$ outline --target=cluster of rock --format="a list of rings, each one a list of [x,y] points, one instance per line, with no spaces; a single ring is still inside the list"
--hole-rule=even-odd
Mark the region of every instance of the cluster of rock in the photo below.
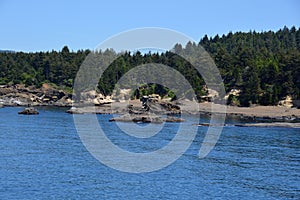
[[[214,98],[215,99],[219,98],[219,93],[217,91],[207,87],[208,86],[204,86],[202,89],[206,92],[206,95],[202,95],[200,98],[200,101],[203,102],[212,102]]]
[[[81,94],[80,102],[73,105],[74,106],[65,112],[72,114],[121,114],[121,116],[114,118],[110,119],[110,121],[132,122],[139,123],[137,122],[146,123],[152,123],[175,122],[180,122],[185,121],[181,118],[173,116],[182,112],[179,106],[173,103],[160,99],[159,95],[154,95],[144,96],[139,104],[134,105],[130,104],[123,99],[119,100],[118,98],[105,97],[100,94],[98,94],[94,91],[88,91]],[[162,115],[167,115],[167,117],[162,117]]]
[[[182,113],[181,112],[180,107],[170,102],[162,101],[159,97],[159,95],[151,95],[147,96],[143,96],[141,100],[141,107],[134,107],[133,105],[129,105],[128,108],[128,113],[115,118],[110,119],[110,121],[132,122],[139,123],[153,123],[174,122],[182,122],[185,120],[184,119],[177,117],[171,115]],[[168,116],[166,118],[162,117],[163,114]]]
[[[73,96],[67,93],[62,90],[59,90],[49,86],[48,84],[43,84],[41,88],[36,88],[32,86],[26,87],[22,84],[12,85],[14,86],[4,85],[0,85],[0,104],[7,106],[29,106],[27,105],[35,106],[46,106],[50,105],[57,106],[71,106],[73,102],[71,97]]]
[[[177,117],[172,116],[168,116],[165,118],[162,117],[154,114],[152,113],[145,113],[140,115],[134,114],[125,114],[119,117],[113,118],[112,118],[108,121],[112,122],[114,121],[125,122],[144,123],[154,123],[173,122],[184,122],[184,119]]]
[[[300,100],[293,100],[291,96],[289,95],[287,95],[283,100],[279,101],[278,105],[281,106],[290,108],[295,107],[300,108]]]
[[[141,100],[142,104],[142,111],[147,110],[145,111],[150,111],[157,114],[167,114],[171,115],[176,114],[180,114],[181,112],[181,108],[175,103],[168,101],[160,99],[159,95],[153,94],[148,96],[143,96]],[[134,108],[132,108],[132,112],[134,112]]]
[[[89,90],[91,91],[86,91],[81,93],[80,96],[80,101],[79,103],[84,105],[91,104],[95,105],[96,106],[100,106],[106,104],[110,104],[115,101],[113,100],[112,100],[111,96],[104,96],[103,94],[99,93],[98,93],[94,90]]]

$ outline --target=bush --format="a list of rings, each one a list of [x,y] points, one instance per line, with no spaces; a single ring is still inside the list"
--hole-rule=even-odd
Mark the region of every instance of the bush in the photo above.
[[[238,99],[235,95],[231,94],[230,94],[227,101],[227,105],[236,106],[240,106],[240,103]]]

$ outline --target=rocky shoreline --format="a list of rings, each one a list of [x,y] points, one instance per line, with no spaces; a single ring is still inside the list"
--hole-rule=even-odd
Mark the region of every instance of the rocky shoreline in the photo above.
[[[30,87],[26,87],[22,84],[12,85],[14,86],[4,85],[0,85],[0,105],[5,106],[51,106],[68,107],[72,106],[73,101],[72,100],[72,95],[62,90],[52,87],[47,84],[43,84],[41,88],[36,88],[32,86]]]
[[[164,118],[160,116],[153,114],[147,114],[139,115],[133,114],[135,115],[129,114],[125,114],[118,117],[112,118],[108,121],[113,122],[125,122],[144,123],[154,123],[173,122],[184,122],[185,120],[181,118],[172,116],[168,116]]]
[[[227,120],[236,120],[246,122],[260,122],[264,123],[281,122],[286,122],[293,123],[300,122],[300,109],[293,108],[289,108],[273,106],[258,106],[249,108],[226,106],[226,110],[225,114]],[[90,113],[99,114],[118,114],[123,115],[130,114],[134,117],[134,116],[143,115],[144,113],[141,109],[141,102],[137,100],[122,103],[120,102],[114,102],[114,103],[101,106],[85,106],[73,107],[66,112],[73,114],[86,114]],[[179,114],[186,115],[199,115],[202,117],[209,118],[212,114],[211,107],[211,103],[199,103],[199,109],[194,108],[194,105],[187,106],[187,104],[196,104],[191,102],[187,101],[179,104],[180,110],[175,110],[171,111],[164,108],[162,109],[152,109],[150,113],[153,113],[159,115],[166,115],[170,116]],[[224,114],[217,109],[213,112],[216,114]],[[128,121],[126,118],[124,121]]]
[[[110,97],[106,97],[93,91],[86,92],[82,94],[84,101],[75,104],[72,99],[72,95],[62,90],[53,88],[47,84],[43,84],[41,88],[27,87],[21,84],[11,86],[5,85],[0,86],[0,108],[8,106],[16,106],[33,107],[44,106],[67,107],[71,107],[66,113],[75,114],[85,114],[89,113],[100,114],[118,114],[127,116],[127,114],[131,114],[131,119],[141,119],[139,121],[149,121],[148,113],[159,115],[164,115],[173,116],[179,114],[189,114],[209,117],[212,113],[219,114],[217,113],[226,114],[226,119],[238,120],[248,122],[262,122],[266,123],[281,122],[286,122],[293,123],[300,122],[300,109],[282,106],[257,106],[247,107],[226,106],[226,112],[223,105],[214,104],[215,109],[212,111],[212,102],[197,103],[192,101],[185,100],[174,102],[153,98],[147,99],[147,105],[139,100],[133,100],[123,101],[114,100]],[[163,120],[162,118],[157,121]]]
[[[240,121],[251,122],[262,122],[266,123],[273,122],[291,122],[293,123],[300,122],[300,109],[288,107],[280,106],[263,106],[255,105],[257,106],[247,107],[226,106],[226,118],[229,119],[235,120],[236,119]],[[199,105],[200,114],[210,116],[212,112],[211,109],[211,104],[213,103],[200,103]],[[218,110],[222,110],[217,108],[220,105],[213,105],[216,107],[215,112],[218,113]]]
[[[269,127],[273,127],[290,128],[300,128],[300,123],[296,123],[280,122],[273,122],[271,123],[249,123],[241,124],[237,124],[234,126],[241,127],[267,127],[265,128]]]

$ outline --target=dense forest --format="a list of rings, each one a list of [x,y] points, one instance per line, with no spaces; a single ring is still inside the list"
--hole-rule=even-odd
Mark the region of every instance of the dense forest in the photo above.
[[[272,105],[276,105],[278,101],[289,95],[294,99],[300,99],[300,29],[285,27],[276,32],[271,31],[265,32],[259,32],[251,31],[247,33],[240,32],[230,33],[221,36],[217,35],[212,38],[204,36],[198,44],[190,42],[183,47],[180,43],[174,47],[174,52],[155,53],[125,52],[112,62],[99,81],[98,90],[105,95],[110,95],[119,79],[129,70],[139,65],[147,63],[159,63],[167,65],[177,70],[187,78],[194,89],[198,98],[205,94],[204,86],[205,82],[191,64],[175,53],[179,51],[191,52],[203,47],[212,57],[220,71],[225,87],[226,93],[233,89],[240,89],[242,93],[237,97],[230,96],[229,103],[234,102],[235,105],[248,106],[251,104]],[[87,56],[92,53],[97,54],[110,54],[115,56],[117,54],[112,50],[107,50],[103,52],[92,52],[89,50],[80,50],[76,52],[70,52],[67,46],[58,51],[29,53],[4,51],[0,51],[0,85],[7,84],[15,84],[22,83],[28,85],[32,85],[39,87],[44,83],[50,83],[71,92],[75,76],[79,68]],[[163,86],[154,84],[141,85],[140,90],[135,92],[136,97],[142,94],[153,93],[157,93],[163,96],[168,95],[172,97],[173,93]]]

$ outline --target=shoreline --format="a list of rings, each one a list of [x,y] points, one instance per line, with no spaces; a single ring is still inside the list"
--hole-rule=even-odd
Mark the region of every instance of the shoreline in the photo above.
[[[68,108],[68,113],[75,114],[95,113],[96,114],[122,114],[133,113],[137,114],[141,112],[145,114],[147,113],[140,100],[126,100],[121,101],[120,98],[110,96],[106,97],[93,91],[88,91],[81,94],[83,99],[83,101],[79,104],[73,101],[72,95],[63,90],[54,87],[46,83],[40,88],[30,87],[26,87],[22,84],[12,85],[14,86],[5,85],[1,85],[0,90],[0,108],[7,107],[61,107]],[[283,106],[265,106],[257,105],[249,107],[243,107],[215,104],[211,102],[206,102],[198,103],[194,101],[184,100],[179,100],[172,102],[160,99],[152,98],[149,102],[150,113],[169,115],[183,114],[200,115],[209,117],[213,114],[217,114],[226,115],[226,119],[237,119],[242,121],[261,122],[300,122],[300,109]]]
[[[266,106],[256,105],[258,106],[248,107],[247,107],[226,106],[226,118],[229,119],[235,119],[237,118],[242,121],[263,122],[300,122],[300,109],[295,108],[291,108],[280,106]],[[200,113],[205,113],[203,114],[211,115],[211,107],[210,107],[212,103],[200,103],[199,105],[200,109]],[[214,104],[217,108],[215,113],[219,113],[217,112],[222,108],[218,109],[218,105]]]
[[[240,127],[258,127],[267,128],[272,127],[289,128],[300,128],[300,123],[296,123],[282,122],[275,122],[271,123],[250,123],[240,124],[236,124],[233,126]]]
[[[300,109],[294,108],[290,108],[279,106],[263,106],[245,107],[225,106],[226,111],[224,111],[224,106],[216,104],[213,105],[217,108],[213,111],[211,109],[212,103],[208,102],[202,103],[198,103],[186,101],[177,104],[182,108],[181,113],[182,114],[198,115],[198,114],[209,117],[212,113],[219,114],[226,114],[226,119],[237,119],[242,121],[261,122],[300,122]],[[92,104],[88,104],[74,105],[70,104],[66,105],[60,104],[49,104],[43,103],[44,104],[29,105],[37,108],[42,107],[60,107],[69,108],[66,112],[73,114],[89,114],[87,113],[96,114],[124,114],[128,113],[128,105],[132,105],[135,107],[140,107],[142,103],[138,100],[131,100],[127,102],[115,102],[110,104],[106,104],[93,106]],[[0,103],[0,108],[7,107],[29,107],[25,104],[19,105],[6,105]],[[172,115],[172,113],[163,110],[157,114],[163,114]],[[197,108],[196,109],[195,105],[200,107]]]
[[[270,127],[293,128],[300,128],[300,109],[273,106],[269,106],[241,107],[226,106],[226,115],[225,120],[229,120],[229,125],[237,127],[253,127],[266,128]],[[76,114],[117,114],[121,116],[115,119],[122,119],[122,116],[129,115],[128,107],[128,103],[123,102],[117,102],[112,104],[106,104],[99,106],[92,106],[81,105],[77,107],[67,106],[59,106],[51,104],[47,105],[43,105],[33,106],[35,108],[49,107],[58,108],[66,108],[65,113]],[[178,117],[178,114],[166,113],[163,112],[159,113],[155,113],[159,119],[159,115],[166,115],[172,118],[176,118],[176,120],[172,120],[171,122],[180,122],[184,121],[184,115],[198,115],[210,118],[209,117],[213,114],[210,111],[210,107],[211,103],[199,103],[199,112],[195,112],[195,110],[185,110],[181,112],[181,116]],[[7,107],[28,107],[23,105],[13,106],[11,105],[7,106],[0,104],[0,109]],[[133,104],[134,106],[138,106],[140,102],[136,100],[128,102]],[[131,115],[131,117],[139,118],[143,118],[143,115]],[[217,108],[214,114],[220,114]],[[234,124],[231,124],[230,120],[234,120]],[[183,120],[178,121],[176,117]],[[148,120],[147,123],[154,123]],[[200,122],[199,126],[203,126]],[[224,126],[228,126],[227,122]],[[191,109],[194,106],[190,106]],[[186,102],[184,103],[191,104]]]

